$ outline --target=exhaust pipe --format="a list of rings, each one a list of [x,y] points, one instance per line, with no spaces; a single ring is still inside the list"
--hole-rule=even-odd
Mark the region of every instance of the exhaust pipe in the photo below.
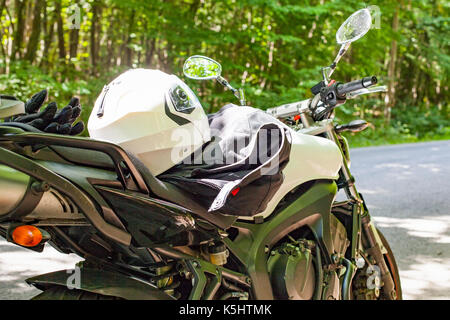
[[[56,190],[51,188],[47,183],[37,181],[26,174],[4,165],[0,165],[0,221],[16,220],[20,220],[26,223],[28,221],[38,221],[42,224],[49,220],[63,219],[66,225],[68,220],[73,220],[76,225],[84,224],[89,225],[85,220],[85,218],[73,201]]]
[[[18,207],[22,200],[25,196],[30,183],[31,177],[21,172],[9,167],[4,165],[0,165],[0,218],[5,215],[9,213]]]

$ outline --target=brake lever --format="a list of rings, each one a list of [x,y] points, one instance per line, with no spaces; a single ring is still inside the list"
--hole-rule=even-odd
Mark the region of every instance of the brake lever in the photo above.
[[[339,133],[348,131],[356,133],[364,130],[368,127],[369,124],[364,120],[354,120],[346,124],[340,125],[336,125],[335,128],[336,132]]]
[[[376,86],[378,87],[373,87],[361,89],[353,92],[347,93],[346,96],[347,99],[353,99],[360,95],[373,93],[380,92],[387,92],[387,86]]]

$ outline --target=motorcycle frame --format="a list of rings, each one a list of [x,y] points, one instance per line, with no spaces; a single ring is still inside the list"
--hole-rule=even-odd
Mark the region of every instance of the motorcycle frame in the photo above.
[[[336,131],[332,120],[329,119],[318,122],[311,126],[311,121],[303,111],[301,119],[303,123],[304,129],[299,130],[301,133],[325,137],[335,143],[341,152],[342,160],[342,165],[339,172],[341,184],[340,186],[344,189],[348,200],[352,205],[352,221],[351,250],[351,256],[354,261],[359,257],[359,253],[362,248],[361,239],[361,216],[369,214],[361,194],[357,190],[355,184],[355,180],[349,169],[349,150],[344,145],[340,143],[341,138]]]
[[[316,122],[314,126],[310,126],[309,116],[307,114],[309,109],[302,109],[302,115],[300,118],[305,129],[298,130],[303,133],[323,136],[332,141],[337,145],[341,153],[343,162],[339,174],[340,185],[345,191],[349,202],[352,206],[352,212],[351,257],[353,262],[346,261],[346,264],[351,263],[351,267],[356,269],[356,259],[362,259],[361,254],[364,247],[374,258],[381,271],[381,279],[384,283],[383,290],[390,299],[396,299],[396,292],[393,277],[382,255],[388,254],[388,250],[384,246],[377,229],[371,221],[371,218],[363,197],[357,190],[355,184],[355,180],[350,171],[349,166],[349,154],[348,145],[340,142],[343,139],[336,130],[332,119],[328,119]]]
[[[189,269],[193,276],[193,287],[188,299],[211,299],[226,279],[252,290],[252,299],[275,299],[267,270],[267,258],[278,241],[300,227],[306,226],[312,231],[316,245],[316,254],[315,263],[317,283],[314,298],[321,299],[333,294],[333,288],[324,288],[322,284],[325,276],[329,276],[335,271],[324,271],[321,265],[328,266],[336,264],[330,224],[331,211],[338,187],[334,180],[318,180],[306,189],[285,208],[275,212],[263,221],[254,222],[242,221],[235,222],[230,226],[239,231],[239,236],[234,239],[224,238],[223,240],[228,249],[241,263],[246,272],[240,273],[211,263],[201,258],[185,254],[173,248],[165,246],[155,246],[152,250],[167,257],[180,260]],[[12,128],[7,128],[8,133],[3,135],[0,140],[0,162],[29,175],[39,181],[47,181],[51,186],[64,193],[70,192],[71,196],[95,228],[106,237],[123,245],[130,245],[131,235],[125,231],[104,221],[97,207],[90,198],[83,194],[82,190],[98,201],[97,197],[82,186],[76,186],[56,173],[30,159],[5,148],[5,143],[20,144],[55,143],[72,147],[77,145],[91,149],[99,149],[111,156],[123,187],[135,191],[144,191],[148,190],[139,173],[126,155],[114,147],[86,139],[76,138],[64,138],[55,135],[22,133]],[[351,239],[352,261],[357,258],[361,241],[361,214],[365,207],[354,185],[341,145],[337,143],[343,155],[344,162],[341,172],[346,182],[345,190],[355,204],[352,216],[353,224]],[[322,125],[318,134],[324,134],[330,139],[338,143],[338,137],[330,121],[326,125]],[[349,273],[341,285],[341,297],[348,297],[349,285],[354,274],[353,268],[347,268]],[[40,287],[46,281],[45,275],[28,280]],[[133,274],[132,270],[123,267],[109,266],[115,272]],[[132,173],[129,177],[122,170],[120,164],[123,160]],[[95,264],[107,267],[108,263],[94,260]],[[74,252],[83,255],[74,243]],[[101,288],[103,283],[99,280],[95,283]],[[50,277],[48,283],[56,280]],[[62,281],[59,285],[65,285]],[[155,289],[149,284],[150,288]]]

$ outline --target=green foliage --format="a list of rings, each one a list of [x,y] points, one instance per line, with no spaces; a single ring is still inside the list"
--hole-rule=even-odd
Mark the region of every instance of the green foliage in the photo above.
[[[25,10],[32,13],[38,1],[47,2],[41,13],[40,41],[35,54],[27,54],[27,42],[30,38],[33,14],[23,15],[16,6],[17,1],[7,0],[0,13],[0,92],[25,99],[42,88],[48,88],[53,99],[62,107],[72,95],[80,96],[85,108],[83,118],[87,120],[90,109],[103,86],[126,69],[139,67],[159,69],[182,77],[182,66],[187,57],[197,54],[208,56],[221,63],[223,76],[235,87],[245,87],[248,103],[262,109],[311,97],[309,89],[321,79],[320,68],[330,64],[340,47],[335,44],[335,33],[343,21],[355,10],[376,4],[381,10],[380,29],[373,29],[364,37],[355,43],[341,61],[333,77],[343,82],[370,75],[378,75],[381,83],[395,88],[392,111],[388,107],[382,94],[350,101],[336,111],[337,121],[349,121],[356,118],[364,118],[372,123],[372,127],[356,136],[349,135],[350,142],[359,145],[447,137],[449,132],[448,86],[450,70],[448,1],[436,0],[396,2],[384,0],[375,0],[370,3],[354,0],[225,0],[221,1],[177,0],[169,1],[157,0],[25,0]],[[237,102],[232,94],[213,81],[196,81],[185,79],[198,95],[207,112],[215,112],[227,102]],[[80,29],[69,29],[70,9],[76,3],[81,9]],[[394,61],[390,58],[395,39],[397,47]],[[394,76],[390,80],[388,69],[394,62]],[[399,22],[397,30],[392,24],[397,13]],[[19,24],[20,16],[25,17],[23,25]],[[25,56],[32,57],[30,62],[24,62]],[[62,21],[62,29],[60,33],[58,21]],[[385,118],[387,113],[391,118],[389,122]]]

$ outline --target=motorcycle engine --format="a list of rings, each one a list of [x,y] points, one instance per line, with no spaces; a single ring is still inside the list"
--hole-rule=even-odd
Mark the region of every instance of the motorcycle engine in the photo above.
[[[271,254],[268,260],[268,269],[275,297],[278,299],[303,300],[307,300],[312,299],[315,287],[315,272],[314,268],[313,257],[309,248],[307,240],[301,240],[294,243],[285,243],[278,247],[272,250]]]

